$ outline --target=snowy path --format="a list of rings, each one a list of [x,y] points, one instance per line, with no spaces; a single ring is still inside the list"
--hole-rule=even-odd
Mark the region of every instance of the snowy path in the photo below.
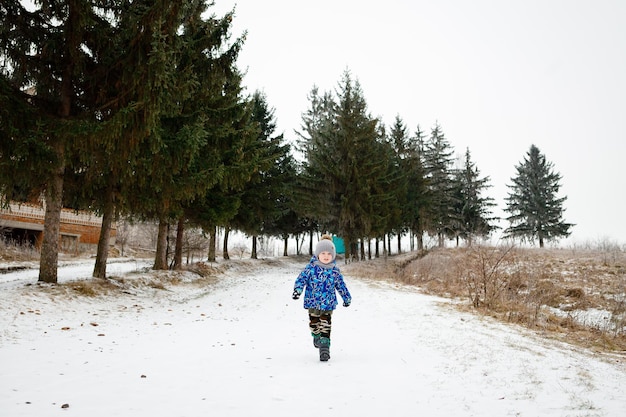
[[[558,343],[546,342],[510,327],[451,309],[446,301],[383,283],[373,283],[345,276],[354,300],[350,308],[339,307],[334,315],[330,362],[321,364],[312,345],[301,300],[290,300],[292,285],[302,265],[281,261],[279,266],[250,273],[228,274],[201,296],[192,292],[172,298],[127,294],[122,297],[93,300],[78,298],[69,301],[37,294],[37,288],[1,287],[0,314],[0,416],[91,416],[176,417],[189,416],[381,416],[599,416],[624,417],[626,410],[626,366],[617,359],[602,359]]]

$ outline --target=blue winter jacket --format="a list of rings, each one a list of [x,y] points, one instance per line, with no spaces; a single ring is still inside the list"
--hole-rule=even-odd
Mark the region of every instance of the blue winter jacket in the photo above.
[[[351,296],[344,282],[343,277],[335,261],[327,265],[322,264],[314,255],[311,260],[297,278],[295,282],[294,288],[300,295],[305,287],[304,308],[306,309],[313,308],[321,310],[335,310],[337,303],[336,291],[338,291],[345,303],[350,304],[351,300]]]

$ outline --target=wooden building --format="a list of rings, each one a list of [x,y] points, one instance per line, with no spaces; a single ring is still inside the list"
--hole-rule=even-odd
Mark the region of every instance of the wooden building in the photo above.
[[[8,208],[0,208],[0,232],[7,238],[21,244],[29,244],[37,248],[41,246],[43,236],[45,212],[44,203],[23,203],[11,202]],[[90,212],[63,209],[61,213],[60,227],[59,248],[61,252],[70,253],[78,253],[85,250],[96,250],[101,230],[102,218]],[[114,225],[111,231],[111,245],[115,242],[116,231]]]

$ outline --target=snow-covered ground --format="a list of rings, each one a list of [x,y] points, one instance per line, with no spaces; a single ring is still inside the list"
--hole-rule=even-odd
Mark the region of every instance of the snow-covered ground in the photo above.
[[[306,261],[282,258],[270,261],[233,261],[242,264],[221,274],[215,282],[200,287],[189,283],[161,288],[137,286],[105,296],[85,297],[67,288],[35,284],[37,277],[21,271],[0,276],[0,416],[103,416],[162,417],[203,416],[455,416],[610,416],[626,416],[626,366],[624,357],[594,354],[557,342],[545,340],[523,330],[455,310],[447,300],[421,294],[417,289],[345,275],[354,303],[348,308],[339,307],[333,316],[331,361],[321,362],[309,336],[307,316],[301,301],[291,300],[292,284]],[[144,269],[150,262],[117,263],[126,282],[150,274]],[[60,280],[89,277],[93,264],[59,269]]]

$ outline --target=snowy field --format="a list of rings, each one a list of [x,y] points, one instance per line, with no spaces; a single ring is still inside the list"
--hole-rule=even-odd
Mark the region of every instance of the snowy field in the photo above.
[[[291,300],[292,285],[306,260],[280,259],[270,261],[233,261],[242,264],[221,274],[214,283],[203,285],[167,285],[163,288],[139,287],[91,298],[54,286],[36,285],[37,271],[23,271],[0,275],[0,417],[36,416],[131,417],[260,416],[494,416],[601,416],[622,417],[626,415],[626,366],[624,357],[598,355],[557,342],[543,340],[523,330],[455,310],[447,300],[424,295],[413,288],[369,281],[345,275],[354,301],[349,308],[339,307],[333,316],[331,361],[320,362],[308,331],[307,315],[300,301]],[[121,274],[128,281],[152,274],[144,270],[151,262],[111,263],[108,275]],[[93,264],[62,267],[59,272],[60,282],[78,278],[89,279]],[[189,272],[181,281],[192,279]]]

